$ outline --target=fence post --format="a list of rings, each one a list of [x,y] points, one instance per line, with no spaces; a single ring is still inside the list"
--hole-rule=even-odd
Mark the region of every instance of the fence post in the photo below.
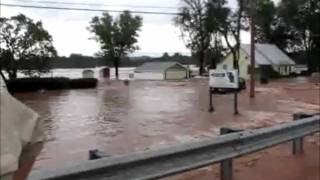
[[[303,153],[303,137],[299,138],[298,138],[294,140],[293,141],[292,152],[294,155]],[[299,120],[305,118],[312,117],[313,115],[304,114],[302,113],[297,113],[293,115],[293,119],[294,121]]]
[[[213,89],[212,87],[209,87],[209,110],[207,111],[212,112],[214,111],[213,103],[212,99]]]

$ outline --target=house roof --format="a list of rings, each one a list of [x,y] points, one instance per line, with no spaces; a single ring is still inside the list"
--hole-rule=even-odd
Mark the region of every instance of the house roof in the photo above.
[[[148,62],[146,63],[145,63],[135,69],[135,72],[157,72],[162,73],[167,69],[169,68],[177,65],[183,68],[185,68],[180,63],[174,62]]]
[[[271,65],[271,62],[266,59],[261,53],[257,53],[257,51],[256,49],[255,56],[255,61],[257,66],[260,65]],[[250,56],[250,45],[244,44],[246,45],[241,45],[241,49],[246,53],[249,58]]]
[[[255,55],[255,59],[257,64],[260,65],[293,65],[295,64],[293,60],[278,48],[276,45],[272,44],[255,44],[255,50],[256,48]],[[241,45],[241,49],[242,49],[246,52],[249,57],[250,55],[250,45]]]

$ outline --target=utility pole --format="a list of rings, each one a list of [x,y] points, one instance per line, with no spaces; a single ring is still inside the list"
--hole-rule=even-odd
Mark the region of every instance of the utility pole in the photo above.
[[[240,51],[240,47],[241,41],[240,37],[241,27],[241,23],[243,8],[243,0],[240,0],[238,1],[239,5],[239,9],[237,23],[237,27],[236,44],[236,59],[234,59],[233,65],[235,70],[238,70],[238,77],[239,75],[239,67]],[[234,114],[237,115],[239,114],[238,107],[238,94],[237,89],[234,93]]]
[[[250,57],[251,64],[250,69],[250,98],[254,98],[255,96],[255,23],[254,19],[255,13],[255,0],[250,0],[250,20],[251,36],[250,55],[251,59]]]

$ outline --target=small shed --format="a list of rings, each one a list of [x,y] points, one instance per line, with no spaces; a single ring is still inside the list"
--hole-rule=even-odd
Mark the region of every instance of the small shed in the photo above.
[[[188,69],[179,63],[175,62],[148,62],[136,68],[134,77],[137,79],[142,79],[163,80],[175,80],[186,79],[188,76]]]
[[[105,78],[110,78],[110,68],[109,67],[105,67],[101,69],[99,73],[100,73],[100,77]]]
[[[83,70],[82,75],[83,78],[94,78],[94,71],[89,69],[85,70]]]

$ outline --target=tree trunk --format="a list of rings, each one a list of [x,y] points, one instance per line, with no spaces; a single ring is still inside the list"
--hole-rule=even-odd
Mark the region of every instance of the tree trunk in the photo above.
[[[3,79],[6,84],[7,82],[7,80],[4,75],[1,68],[0,69],[0,75]]]
[[[8,71],[9,79],[16,79],[17,77],[17,70],[15,69],[10,70]]]
[[[312,67],[310,57],[310,52],[308,48],[307,53],[306,57],[307,55],[307,60],[308,74],[311,74],[312,72]]]
[[[237,60],[237,54],[236,50],[233,49],[232,51],[233,57],[233,65],[234,69],[235,69],[239,68],[237,66],[237,62],[238,58]]]
[[[13,52],[9,54],[10,61],[9,64],[10,64],[8,68],[7,67],[7,71],[9,78],[10,79],[16,79],[17,77],[17,71],[18,67],[16,66],[18,66],[15,60],[13,54],[15,53]]]
[[[119,79],[119,74],[118,70],[119,66],[119,58],[114,58],[114,62],[115,72],[116,79]]]
[[[204,52],[202,49],[199,53],[199,64],[200,62],[199,67],[199,75],[202,76],[204,72]]]
[[[216,69],[217,67],[217,62],[219,61],[218,58],[218,52],[216,53],[214,53],[212,58],[211,61],[211,67],[212,69]]]

